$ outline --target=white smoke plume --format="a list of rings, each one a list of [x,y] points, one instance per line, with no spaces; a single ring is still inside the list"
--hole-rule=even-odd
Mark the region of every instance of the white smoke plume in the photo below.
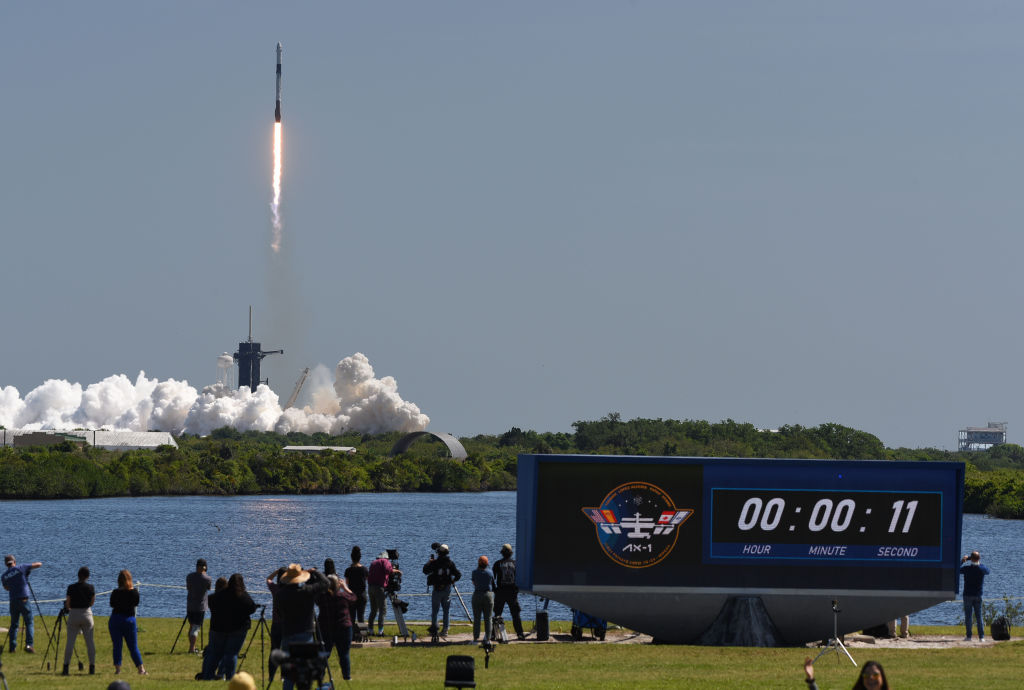
[[[217,428],[227,426],[243,431],[248,430],[339,434],[349,431],[372,434],[393,431],[411,432],[426,429],[430,419],[416,405],[400,398],[394,377],[376,378],[369,360],[360,352],[341,360],[336,367],[332,382],[328,369],[321,365],[312,372],[310,382],[312,403],[304,408],[282,411],[278,396],[266,385],[260,385],[255,393],[247,389],[233,390],[220,381],[199,392],[185,381],[148,379],[141,371],[134,383],[124,375],[114,375],[83,389],[80,384],[51,379],[29,392],[23,400],[15,387],[0,387],[0,425],[10,428],[67,430],[80,428],[137,431],[155,430],[204,435]]]

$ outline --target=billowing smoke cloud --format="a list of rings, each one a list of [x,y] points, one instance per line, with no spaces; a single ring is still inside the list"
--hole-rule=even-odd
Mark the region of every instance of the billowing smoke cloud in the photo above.
[[[379,433],[394,431],[411,432],[425,429],[430,421],[416,405],[401,398],[394,377],[377,378],[365,354],[357,353],[338,362],[332,380],[328,369],[320,365],[312,373],[310,381],[312,403],[304,408],[282,411],[278,396],[267,386],[261,384],[255,393],[248,389],[234,390],[221,381],[198,392],[185,381],[148,379],[142,371],[134,382],[124,375],[115,375],[86,387],[61,380],[48,380],[22,398],[15,387],[0,387],[0,425],[10,428],[41,429],[101,429],[135,431],[155,430],[204,435],[217,428],[227,426],[243,431],[249,430],[340,434],[344,432]]]

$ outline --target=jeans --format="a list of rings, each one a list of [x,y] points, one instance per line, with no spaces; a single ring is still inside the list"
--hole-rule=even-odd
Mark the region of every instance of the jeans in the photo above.
[[[332,650],[332,646],[337,650],[342,676],[344,680],[350,680],[351,676],[351,669],[350,652],[353,630],[351,626],[346,627],[333,628],[325,638],[325,649],[329,654]]]
[[[33,615],[29,605],[29,601],[26,597],[25,599],[12,599],[10,602],[10,608],[11,622],[9,634],[10,640],[10,652],[16,651],[17,645],[17,638],[19,623],[19,617],[24,620],[25,628],[25,647],[34,647],[34,630]]]
[[[480,631],[481,615],[483,619],[484,633],[484,642],[490,641],[491,624],[491,620],[493,608],[494,596],[494,592],[479,591],[475,591],[472,596],[473,624],[473,638],[475,642],[478,639]]]
[[[298,633],[281,638],[281,650],[285,652],[289,650],[291,644],[300,643],[309,643],[314,641],[313,633]],[[294,680],[286,677],[283,678],[282,690],[294,690]]]
[[[64,658],[64,665],[69,666],[74,649],[77,636],[80,632],[85,639],[90,666],[95,665],[95,647],[93,634],[94,624],[91,608],[71,608],[67,618],[67,640]]]
[[[963,602],[967,637],[970,638],[972,634],[971,625],[972,627],[972,612],[977,619],[977,627],[979,639],[984,639],[984,635],[982,613],[982,596],[971,596],[963,595]]]
[[[443,608],[443,622],[442,631],[446,633],[449,627],[449,615],[451,586],[439,587],[435,585],[431,597],[431,623],[436,629],[438,612],[439,608]]]
[[[228,681],[234,674],[237,663],[237,658],[248,632],[248,627],[228,632],[222,632],[210,630],[208,645],[204,651],[202,673],[204,679],[211,680],[219,676]]]
[[[136,620],[134,616],[128,617],[118,614],[111,614],[108,623],[108,629],[112,640],[114,665],[120,667],[122,663],[122,641],[126,644],[132,660],[137,667],[143,665],[141,653],[138,647]]]

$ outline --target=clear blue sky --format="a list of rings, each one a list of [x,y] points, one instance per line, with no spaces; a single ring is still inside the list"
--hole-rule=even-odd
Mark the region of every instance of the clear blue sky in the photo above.
[[[0,384],[27,392],[50,377],[88,384],[115,373],[187,380],[198,388],[216,379],[216,356],[246,338],[248,304],[255,308],[255,339],[287,353],[263,363],[275,391],[287,398],[302,366],[328,365],[359,350],[431,418],[430,429],[466,435],[520,428],[570,432],[572,422],[618,411],[625,417],[733,419],[763,427],[834,422],[875,433],[888,445],[955,447],[957,428],[1007,420],[1012,441],[1024,431],[1018,398],[1023,194],[1018,190],[1023,137],[1024,4],[1012,2],[883,3],[606,1],[488,3],[438,2],[11,2],[0,11],[6,62],[1,161],[3,335],[0,339]],[[269,214],[275,42],[284,44],[284,254],[271,258]]]

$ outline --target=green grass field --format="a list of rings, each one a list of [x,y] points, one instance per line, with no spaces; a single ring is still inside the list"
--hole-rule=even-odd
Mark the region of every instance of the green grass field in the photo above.
[[[803,659],[817,652],[802,648],[729,648],[632,644],[560,643],[553,644],[529,643],[499,646],[491,658],[489,668],[484,668],[484,651],[464,643],[433,646],[428,644],[352,649],[353,686],[388,688],[443,687],[445,658],[450,654],[470,654],[476,658],[476,680],[479,687],[615,688],[620,687],[695,688],[803,688]],[[1003,688],[1017,690],[1024,687],[1024,642],[1005,642],[993,646],[934,650],[894,648],[856,648],[850,650],[859,664],[871,658],[883,664],[894,690],[976,687],[988,690]],[[55,668],[52,648],[44,661],[48,635],[36,619],[36,655],[3,653],[3,671],[11,690],[27,688],[103,689],[114,677],[105,617],[96,617],[97,673],[94,677],[78,671],[73,657],[70,677],[58,676],[63,657],[62,647]],[[135,688],[194,688],[199,684],[193,679],[201,664],[198,657],[188,655],[185,634],[181,636],[174,655],[168,654],[182,621],[170,619],[141,619],[140,645],[149,676],[139,678],[126,654],[122,676]],[[830,655],[817,663],[817,674],[820,688],[851,688],[858,671],[846,660]],[[259,642],[257,638],[242,666],[260,682]],[[963,635],[959,627],[912,627],[914,635]],[[78,656],[87,664],[83,641],[78,641]],[[331,657],[332,670],[342,686],[336,658]],[[568,624],[559,622],[552,631],[566,632]],[[425,627],[413,626],[419,635],[425,635]]]

